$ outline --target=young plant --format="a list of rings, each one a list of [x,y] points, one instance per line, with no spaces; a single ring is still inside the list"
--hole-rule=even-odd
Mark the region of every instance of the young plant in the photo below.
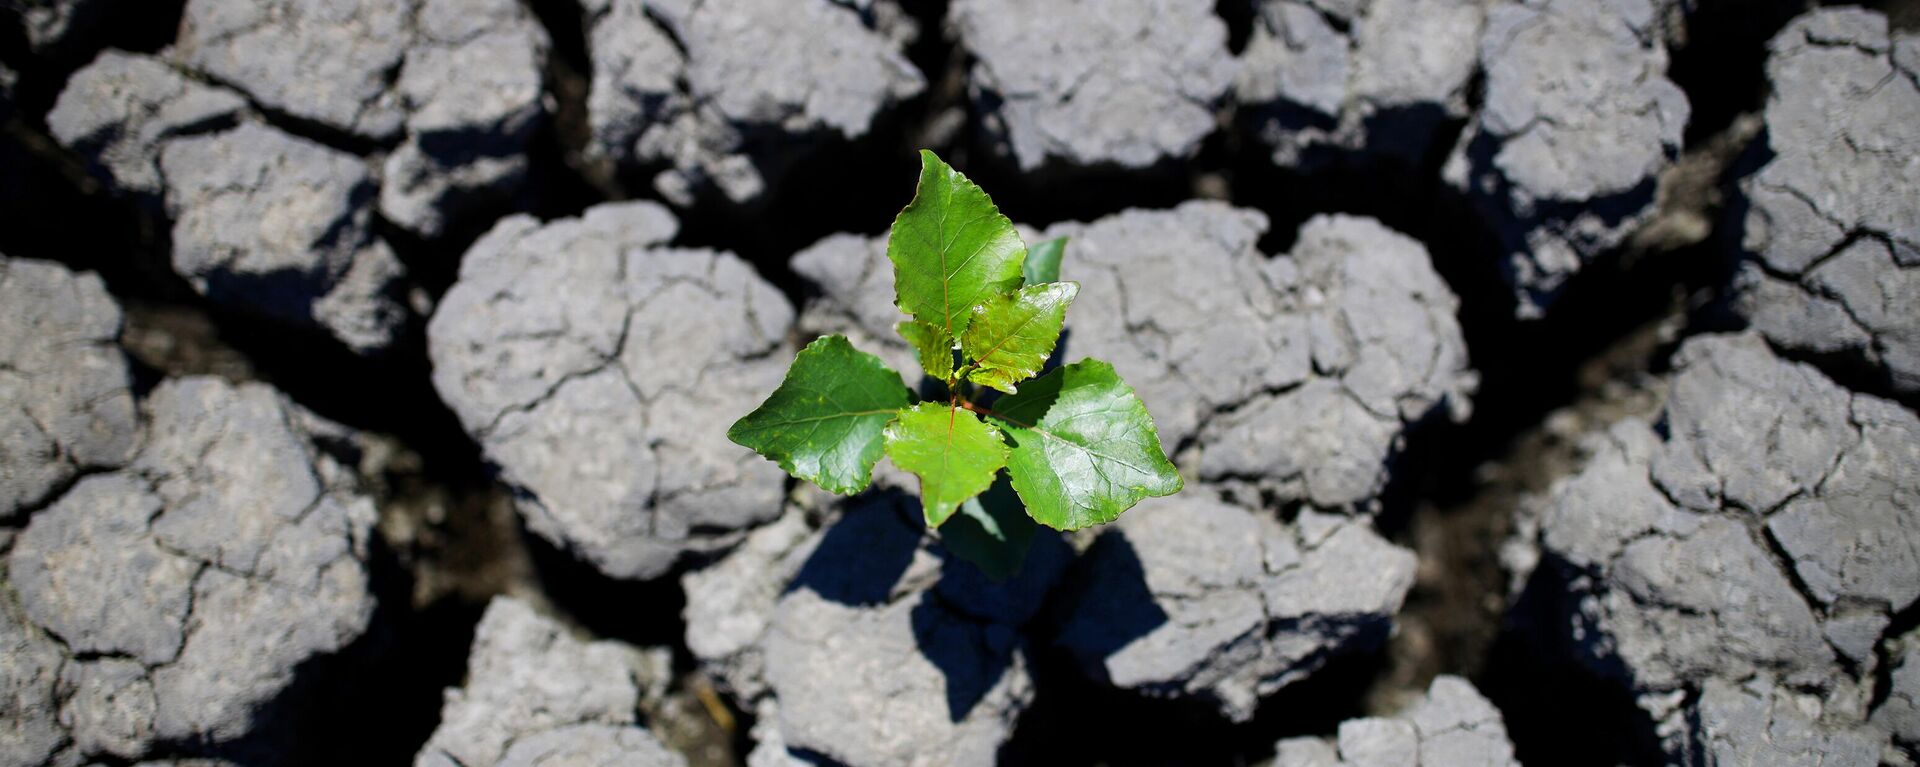
[[[896,304],[908,317],[896,330],[912,346],[926,375],[944,385],[944,396],[917,402],[898,374],[839,335],[821,337],[801,350],[782,383],[760,407],[731,426],[728,438],[779,463],[786,472],[840,495],[865,489],[882,454],[918,478],[927,526],[942,529],[949,549],[1002,579],[1017,570],[1037,523],[1066,532],[1111,521],[1142,499],[1178,493],[1184,482],[1164,455],[1153,422],[1143,404],[1108,363],[1087,358],[1036,377],[1054,351],[1079,284],[1058,281],[1065,240],[1057,239],[1029,248],[983,190],[926,150],[915,198],[897,217],[889,235],[888,256],[894,267]],[[1011,483],[995,482],[1004,468]]]

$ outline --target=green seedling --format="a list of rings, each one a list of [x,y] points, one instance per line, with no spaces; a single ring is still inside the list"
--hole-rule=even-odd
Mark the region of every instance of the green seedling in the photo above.
[[[1172,495],[1184,482],[1163,452],[1154,424],[1143,403],[1107,362],[1087,358],[1040,374],[1059,341],[1067,309],[1080,292],[1078,283],[1059,281],[1064,238],[1029,247],[984,191],[931,153],[924,151],[916,196],[894,221],[887,250],[894,268],[896,304],[908,317],[896,329],[915,351],[926,376],[944,385],[944,396],[919,402],[896,372],[840,335],[821,337],[799,352],[782,383],[761,406],[732,425],[728,438],[777,462],[787,473],[838,494],[853,494],[865,489],[882,454],[919,479],[927,526],[940,530],[950,550],[1000,579],[1016,572],[1034,533],[1033,522],[1066,532],[1109,522],[1145,498]]]

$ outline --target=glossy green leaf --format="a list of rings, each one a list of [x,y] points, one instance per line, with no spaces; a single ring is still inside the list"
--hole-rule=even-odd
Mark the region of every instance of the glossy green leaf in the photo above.
[[[945,382],[954,372],[953,357],[954,339],[940,326],[916,320],[910,320],[896,324],[896,331],[915,349],[917,357],[926,375]]]
[[[961,338],[962,353],[978,367],[967,376],[974,382],[1009,393],[1017,392],[1016,384],[1037,374],[1052,353],[1060,335],[1067,307],[1077,295],[1079,287],[1076,283],[1051,282],[1026,287],[1012,294],[991,296],[974,309],[974,318]]]
[[[929,527],[939,527],[962,504],[988,488],[998,470],[1007,464],[1009,451],[999,431],[970,412],[941,402],[925,402],[900,412],[898,418],[885,426],[885,453],[896,465],[920,478],[922,504]]]
[[[994,419],[1015,443],[1007,464],[1012,484],[1035,521],[1060,530],[1074,530],[1111,521],[1144,498],[1170,495],[1181,490],[1184,482],[1162,451],[1155,427],[1143,403],[1106,362],[1088,359],[1058,368],[994,404]]]
[[[1020,285],[1026,248],[1011,222],[999,212],[985,192],[929,151],[922,151],[923,166],[915,198],[896,218],[888,240],[888,256],[895,268],[896,306],[917,320],[945,330],[948,336],[958,338],[971,319],[971,308],[990,296],[1011,291]]]
[[[873,355],[856,350],[845,337],[836,335],[818,338],[799,353],[781,384],[760,407],[734,423],[727,434],[731,440],[775,461],[790,474],[840,494],[856,493],[869,485],[872,469],[883,453],[883,429],[910,400],[900,376]]]
[[[1031,247],[1023,264],[1023,272],[1024,284],[1029,286],[1060,281],[1061,263],[1068,237],[1059,237],[1039,243]]]
[[[993,581],[1004,581],[1019,573],[1038,528],[1005,478],[1001,477],[980,495],[963,503],[958,511],[939,531],[940,539],[950,553],[977,566]]]

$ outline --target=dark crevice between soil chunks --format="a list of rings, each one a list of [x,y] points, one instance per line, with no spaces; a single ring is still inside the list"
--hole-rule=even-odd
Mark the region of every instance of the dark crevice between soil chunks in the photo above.
[[[49,135],[16,116],[0,125],[0,166],[8,169],[0,174],[0,254],[55,261],[74,269],[99,273],[113,295],[188,302],[197,298],[189,286],[172,271],[163,243],[168,225],[154,216],[143,214],[133,202],[111,196],[87,171],[84,164],[55,143]]]
[[[1898,660],[1893,654],[1896,648],[1892,646],[1895,642],[1920,628],[1920,602],[1916,602],[1893,614],[1890,623],[1882,632],[1882,638],[1875,648],[1876,659],[1872,693],[1868,711],[1876,713],[1892,694],[1894,666]]]
[[[1662,761],[1650,722],[1616,681],[1601,679],[1572,661],[1579,650],[1561,636],[1570,620],[1564,587],[1543,564],[1502,619],[1506,575],[1498,566],[1498,549],[1509,533],[1515,508],[1525,496],[1546,491],[1554,479],[1576,469],[1575,450],[1547,419],[1557,413],[1572,414],[1591,428],[1627,414],[1649,415],[1658,398],[1644,389],[1661,372],[1680,337],[1727,328],[1713,310],[1733,268],[1723,236],[1710,237],[1666,251],[1616,252],[1589,262],[1539,321],[1521,322],[1483,312],[1462,316],[1473,366],[1483,375],[1473,417],[1464,425],[1439,424],[1414,436],[1401,464],[1419,500],[1411,526],[1395,538],[1430,560],[1448,563],[1440,580],[1417,582],[1400,617],[1407,628],[1396,641],[1395,686],[1419,687],[1439,672],[1467,674],[1501,710],[1523,764],[1657,764]],[[1506,290],[1503,282],[1465,282],[1435,250],[1437,264],[1467,307],[1497,303],[1485,290]]]
[[[912,199],[919,168],[918,149],[929,148],[944,154],[945,146],[920,146],[920,142],[939,139],[945,131],[929,128],[950,112],[964,95],[963,82],[951,75],[957,58],[943,27],[948,4],[942,0],[904,4],[919,27],[919,37],[905,52],[927,81],[925,92],[878,115],[866,135],[850,140],[828,134],[797,139],[780,134],[748,135],[744,152],[753,158],[770,184],[761,199],[743,206],[730,204],[708,188],[691,210],[677,210],[682,226],[676,244],[730,251],[752,263],[760,273],[800,307],[814,288],[790,269],[789,257],[829,235],[845,232],[873,235],[887,232],[896,214]],[[653,191],[636,179],[629,186]]]
[[[1422,690],[1441,672],[1478,678],[1502,658],[1490,649],[1500,633],[1510,575],[1503,569],[1500,549],[1512,534],[1515,511],[1526,497],[1546,493],[1554,481],[1575,471],[1581,462],[1580,436],[1630,415],[1650,417],[1660,402],[1652,371],[1663,367],[1683,317],[1677,306],[1673,314],[1648,322],[1582,364],[1576,373],[1580,396],[1509,440],[1498,457],[1476,464],[1448,459],[1462,428],[1441,424],[1412,438],[1415,462],[1434,465],[1423,475],[1412,476],[1412,516],[1395,538],[1416,551],[1423,565],[1402,609],[1386,676],[1375,697],[1384,703],[1394,694]]]
[[[999,209],[1015,222],[1041,228],[1062,221],[1090,221],[1134,208],[1168,209],[1194,198],[1197,180],[1206,176],[1203,156],[1190,160],[1167,160],[1148,168],[1130,169],[1115,167],[1066,168],[1050,165],[1031,171],[1021,171],[1011,157],[995,158],[992,140],[976,131],[973,148],[956,167],[990,193]],[[1073,258],[1070,246],[1066,258]]]
[[[650,728],[675,750],[686,755],[695,767],[739,764],[747,746],[746,733],[752,719],[723,699],[696,669],[696,663],[684,641],[686,627],[683,613],[687,601],[676,571],[651,580],[633,581],[612,578],[522,527],[522,533],[542,595],[560,617],[595,638],[617,640],[638,647],[666,647],[672,651],[673,680],[664,700],[641,702]]]
[[[1598,751],[1561,731],[1570,721],[1618,721],[1604,695],[1570,695],[1555,686],[1577,684],[1563,673],[1530,668],[1535,661],[1511,650],[1513,625],[1499,626],[1506,577],[1498,565],[1498,548],[1510,532],[1514,509],[1526,494],[1543,492],[1557,473],[1572,470],[1571,461],[1542,465],[1541,440],[1555,436],[1542,422],[1563,408],[1591,409],[1596,418],[1651,404],[1618,402],[1645,377],[1658,374],[1681,336],[1718,328],[1701,311],[1725,283],[1731,267],[1723,249],[1712,240],[1641,259],[1607,256],[1587,265],[1540,321],[1464,321],[1471,358],[1482,377],[1473,417],[1463,425],[1438,424],[1413,436],[1399,468],[1418,500],[1412,524],[1395,534],[1396,541],[1450,564],[1439,581],[1417,582],[1401,615],[1410,628],[1400,639],[1416,657],[1396,659],[1410,665],[1391,675],[1399,684],[1419,688],[1436,672],[1467,673],[1502,710],[1525,763],[1584,764]],[[1488,300],[1451,278],[1467,307]],[[1537,601],[1522,600],[1511,609],[1524,623]],[[1537,714],[1545,698],[1553,700],[1552,718]]]
[[[911,200],[918,171],[918,142],[940,133],[926,128],[952,99],[955,89],[946,71],[952,44],[943,37],[944,1],[905,4],[920,27],[920,38],[906,51],[929,83],[927,91],[876,116],[866,135],[851,140],[826,131],[796,138],[777,130],[745,130],[740,152],[753,159],[769,185],[761,197],[742,206],[723,199],[715,188],[697,187],[692,208],[674,208],[681,225],[676,246],[709,248],[738,254],[798,306],[813,288],[789,268],[790,256],[831,234],[847,232],[873,235],[887,232],[896,213]],[[658,199],[650,179],[659,166],[621,168],[612,186],[638,197]]]
[[[1542,562],[1525,586],[1509,624],[1490,650],[1497,659],[1477,682],[1504,715],[1521,764],[1563,765],[1570,767],[1654,766],[1666,763],[1651,718],[1636,705],[1631,695],[1618,680],[1603,678],[1575,661],[1577,654],[1592,654],[1593,648],[1576,647],[1563,635],[1576,607],[1554,562]]]
[[[1036,696],[998,756],[1002,765],[1252,765],[1272,756],[1275,741],[1297,735],[1332,735],[1343,720],[1367,715],[1363,700],[1384,663],[1377,652],[1336,655],[1311,674],[1262,700],[1251,721],[1236,724],[1223,717],[1214,703],[1198,697],[1170,698],[1115,687],[1089,679],[1071,653],[1054,644],[1069,602],[1093,593],[1139,606],[1131,619],[1113,627],[1112,648],[1117,650],[1168,620],[1139,574],[1093,584],[1087,567],[1071,567],[1024,632],[1032,638],[1026,651]],[[1127,545],[1124,538],[1108,534],[1095,541],[1094,546]]]
[[[1835,6],[1862,6],[1886,14],[1893,29],[1900,31],[1910,31],[1920,30],[1920,0],[1835,0],[1822,0],[1822,5]]]
[[[1198,700],[1154,698],[1131,691],[1119,690],[1085,679],[1066,652],[1037,642],[1030,657],[1037,697],[1000,753],[1002,765],[1108,765],[1115,767],[1158,765],[1251,765],[1271,757],[1276,741],[1302,735],[1332,736],[1342,721],[1367,715],[1362,699],[1382,662],[1376,654],[1339,656],[1311,675],[1262,700],[1252,721],[1237,725],[1221,717],[1211,704]]]
[[[674,573],[646,581],[621,580],[606,576],[587,563],[531,532],[523,533],[540,587],[557,611],[595,637],[619,640],[637,646],[674,646],[676,670],[690,670],[694,661],[681,645],[686,627],[681,615],[686,598]]]
[[[460,685],[465,673],[467,654],[483,605],[444,601],[422,611],[411,607],[412,579],[376,537],[370,570],[378,605],[367,633],[340,653],[301,664],[288,693],[255,716],[271,738],[282,728],[295,728],[290,740],[272,740],[272,751],[257,755],[298,765],[408,764],[438,724],[444,689]],[[237,754],[245,764],[248,747],[244,743]]]
[[[943,33],[948,2],[909,4],[921,24],[922,37],[909,53],[928,78],[932,98],[919,114],[924,123],[918,137],[950,164],[989,192],[1002,213],[1018,224],[1041,227],[1064,221],[1089,221],[1132,208],[1168,209],[1197,196],[1220,196],[1195,193],[1204,180],[1231,166],[1231,159],[1207,149],[1221,133],[1208,140],[1196,157],[1169,159],[1146,168],[1122,168],[1117,166],[1071,167],[1051,162],[1038,169],[1022,170],[1002,139],[985,128],[983,116],[997,108],[993,94],[968,94],[967,77],[974,62],[963,46]],[[1250,32],[1252,6],[1242,0],[1222,0],[1219,6],[1234,39],[1237,30]],[[1244,16],[1244,31],[1234,25]],[[1244,4],[1244,14],[1235,13]]]
[[[968,80],[969,58],[945,22],[950,6],[949,0],[927,0],[907,3],[907,9],[919,27],[919,36],[906,50],[908,58],[926,79],[928,89],[906,136],[908,147],[916,149],[929,149],[952,161],[959,150],[956,144],[968,127]]]
[[[259,114],[269,126],[289,135],[327,147],[334,150],[364,158],[391,150],[405,139],[403,135],[381,140],[370,138],[315,119],[300,116],[265,104],[258,100],[244,87],[202,74],[202,79],[238,93],[246,99],[250,108]]]
[[[552,44],[543,78],[546,92],[552,97],[550,115],[532,144],[529,184],[536,191],[529,209],[542,220],[574,216],[599,201],[626,197],[616,180],[583,159],[591,133],[587,103],[591,82],[592,64],[583,11],[577,0],[526,0],[529,8],[545,29]]]
[[[102,50],[115,49],[138,53],[156,53],[173,42],[180,27],[186,0],[148,0],[137,2],[79,4],[79,8],[92,12],[75,17],[67,42],[50,50],[32,51],[28,45],[23,21],[18,14],[19,3],[0,4],[0,61],[20,76],[12,92],[15,106],[37,126],[44,126],[44,115],[49,112],[72,73],[90,63]]]
[[[1236,56],[1243,53],[1250,40],[1256,20],[1257,11],[1253,0],[1216,0],[1215,12],[1226,25],[1228,32],[1227,41],[1229,52]]]
[[[771,182],[761,201],[742,207],[703,197],[692,210],[675,210],[681,222],[677,246],[710,248],[735,253],[753,265],[760,274],[800,307],[813,288],[790,268],[790,256],[831,234],[846,232],[872,235],[887,232],[896,213],[912,199],[919,166],[916,150],[907,146],[899,115],[879,119],[873,132],[856,142],[827,137],[800,150],[779,152],[790,157],[781,169],[762,168]]]
[[[317,333],[298,333],[202,304],[154,302],[129,304],[128,339],[151,376],[207,373],[259,378],[321,416],[360,430],[364,437],[334,447],[342,461],[358,470],[381,511],[372,567],[378,608],[370,633],[326,671],[312,674],[318,679],[381,680],[380,685],[319,683],[324,706],[288,714],[303,727],[317,720],[311,764],[404,763],[422,746],[437,724],[442,690],[461,683],[472,633],[489,596],[509,589],[517,571],[514,542],[501,543],[498,518],[512,511],[474,445],[434,393],[419,329],[403,347],[377,359],[355,356]],[[142,355],[136,344],[158,345],[159,351]],[[359,734],[350,740],[333,737],[344,730]]]
[[[1411,429],[1407,447],[1397,458],[1378,522],[1384,534],[1440,565],[1417,581],[1399,617],[1401,628],[1363,708],[1383,711],[1443,673],[1467,674],[1503,710],[1513,739],[1526,763],[1607,763],[1610,752],[1631,763],[1658,763],[1658,752],[1635,745],[1611,752],[1563,735],[1568,722],[1625,722],[1639,713],[1616,687],[1539,666],[1547,656],[1524,658],[1512,648],[1521,641],[1502,620],[1507,580],[1497,558],[1521,495],[1542,490],[1567,463],[1535,464],[1545,418],[1569,406],[1618,410],[1629,406],[1613,400],[1661,367],[1680,334],[1726,327],[1704,308],[1712,305],[1733,271],[1724,237],[1714,233],[1688,244],[1666,241],[1601,256],[1584,265],[1540,321],[1515,320],[1513,291],[1500,270],[1499,244],[1468,198],[1439,181],[1438,169],[1460,126],[1444,129],[1420,167],[1361,158],[1322,167],[1310,174],[1279,169],[1257,156],[1236,165],[1232,181],[1235,203],[1260,209],[1274,221],[1260,248],[1269,254],[1289,251],[1299,224],[1316,213],[1339,212],[1369,216],[1424,243],[1441,275],[1462,302],[1461,322],[1473,368],[1482,375],[1472,418],[1462,425],[1436,418]],[[1723,160],[1706,169],[1705,187],[1724,192],[1728,183]],[[1711,196],[1700,213],[1716,224],[1721,196]],[[1596,690],[1594,695],[1567,695],[1561,684]],[[1594,728],[1594,732],[1651,732],[1650,725],[1641,729]],[[1551,719],[1538,713],[1550,699]],[[1532,610],[1537,598],[1515,610]]]
[[[1737,115],[1759,110],[1764,104],[1768,90],[1764,67],[1767,43],[1787,22],[1813,5],[1806,0],[1702,0],[1685,21],[1684,37],[1673,46],[1668,77],[1686,93],[1692,111],[1685,134],[1685,144],[1690,148],[1727,128]]]
[[[0,184],[0,253],[58,260],[73,268],[98,272],[125,312],[122,342],[129,352],[136,389],[144,393],[167,377],[208,374],[236,381],[263,380],[319,415],[365,433],[368,443],[393,446],[381,461],[343,455],[350,466],[357,463],[382,511],[381,530],[391,529],[399,509],[436,506],[440,537],[471,538],[473,511],[501,493],[473,442],[433,390],[423,328],[416,322],[387,354],[359,357],[316,329],[290,327],[213,304],[195,293],[169,266],[166,221],[136,203],[106,194],[71,156],[16,119],[0,141],[0,153],[21,160]],[[484,546],[450,545],[423,551],[406,541],[376,547],[374,588],[380,605],[369,633],[344,653],[303,666],[299,684],[332,702],[312,710],[296,707],[280,712],[301,735],[315,722],[351,717],[350,726],[324,726],[312,739],[315,764],[408,762],[437,723],[441,689],[459,682],[475,623],[495,582],[475,577],[472,592],[418,600],[421,573],[434,569],[468,572],[487,569],[488,563],[419,561],[439,557],[489,558]],[[377,687],[336,688],[324,679],[382,679]],[[287,696],[288,701],[313,700],[304,692]],[[360,733],[355,739],[336,738],[340,730]],[[369,700],[359,698],[376,689],[385,691]]]

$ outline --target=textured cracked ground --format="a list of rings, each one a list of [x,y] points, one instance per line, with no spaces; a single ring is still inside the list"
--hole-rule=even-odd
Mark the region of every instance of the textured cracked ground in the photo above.
[[[1830,739],[1841,763],[1875,763],[1889,734],[1869,726],[1887,704],[1876,691],[1876,666],[1889,662],[1886,648],[1901,641],[1894,619],[1920,596],[1920,532],[1912,524],[1916,477],[1920,477],[1920,418],[1888,400],[1848,392],[1810,367],[1781,360],[1755,335],[1700,337],[1680,347],[1664,410],[1656,423],[1631,418],[1589,437],[1590,461],[1530,510],[1543,562],[1568,592],[1567,641],[1597,672],[1628,688],[1658,726],[1676,760],[1704,750],[1718,760],[1788,763],[1820,749],[1816,740]],[[1804,734],[1755,745],[1751,736],[1777,727]]]
[[[374,610],[366,564],[375,505],[357,490],[356,474],[322,449],[320,439],[350,439],[351,433],[305,412],[268,387],[202,378],[171,379],[143,395],[137,413],[128,410],[127,375],[116,351],[109,367],[87,335],[116,332],[120,314],[95,279],[32,262],[7,261],[8,285],[40,294],[9,307],[41,306],[78,297],[92,317],[29,316],[15,330],[44,336],[72,367],[57,370],[70,377],[94,366],[89,377],[35,385],[70,390],[100,404],[53,415],[57,449],[93,461],[85,475],[53,492],[9,542],[6,591],[0,594],[7,652],[3,678],[8,705],[5,764],[59,763],[95,758],[137,758],[173,743],[242,744],[271,736],[272,724],[259,722],[259,712],[289,700],[300,664],[341,650],[365,632]],[[139,447],[125,455],[87,457],[88,438]],[[9,350],[9,362],[44,363],[48,348]],[[7,484],[38,478],[8,467]]]
[[[0,0],[0,366],[0,765],[689,765],[1202,764],[1491,766],[1520,764],[1920,764],[1920,402],[1919,40],[1910,9],[1806,8],[1786,0],[1167,0],[913,3],[896,0],[184,0]],[[905,372],[918,364],[899,334],[886,230],[913,181],[892,172],[926,146],[982,182],[1028,241],[1068,237],[1061,277],[1080,284],[1054,363],[1106,359],[1145,402],[1187,489],[1089,531],[1035,534],[1019,572],[998,582],[959,556],[962,539],[925,528],[909,476],[883,462],[869,491],[844,498],[798,483],[724,434],[780,382],[797,349],[832,332]]]
[[[1800,351],[1849,356],[1871,366],[1899,392],[1920,391],[1920,316],[1911,309],[1920,290],[1920,200],[1887,190],[1912,189],[1920,179],[1911,127],[1920,108],[1920,37],[1889,32],[1885,18],[1862,10],[1832,10],[1797,19],[1775,37],[1769,47],[1768,74],[1775,87],[1764,110],[1772,159],[1742,184],[1751,206],[1745,221],[1741,311],[1775,343]]]
[[[582,217],[541,225],[526,216],[504,220],[478,242],[463,261],[461,278],[447,294],[429,329],[436,388],[520,493],[518,504],[530,528],[615,577],[654,577],[668,570],[681,552],[722,548],[738,537],[737,531],[778,514],[784,478],[778,468],[734,448],[723,436],[735,413],[745,413],[783,376],[792,312],[784,298],[739,259],[727,253],[660,247],[676,231],[673,216],[654,204],[596,206]]]

